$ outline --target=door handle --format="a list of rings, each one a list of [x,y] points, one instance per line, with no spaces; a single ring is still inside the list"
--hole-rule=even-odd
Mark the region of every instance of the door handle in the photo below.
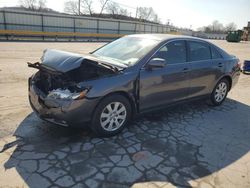
[[[223,64],[222,63],[218,63],[218,67],[223,67]]]
[[[184,68],[183,71],[183,73],[187,73],[189,69],[188,68]]]

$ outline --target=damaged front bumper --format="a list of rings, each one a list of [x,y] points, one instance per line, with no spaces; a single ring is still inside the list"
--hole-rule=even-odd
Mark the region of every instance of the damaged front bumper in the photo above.
[[[70,100],[52,99],[48,99],[40,89],[35,86],[36,85],[32,83],[32,78],[30,78],[29,81],[29,101],[32,108],[35,113],[42,119],[49,122],[64,126],[78,125],[84,122],[86,122],[90,121],[94,110],[99,100],[98,98],[92,99],[85,98],[80,100]]]

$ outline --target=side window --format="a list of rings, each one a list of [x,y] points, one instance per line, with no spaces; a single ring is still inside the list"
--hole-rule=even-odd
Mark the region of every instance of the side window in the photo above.
[[[212,59],[218,59],[222,58],[221,54],[212,46],[211,45],[211,49]]]
[[[190,41],[189,43],[190,57],[190,61],[195,61],[206,60],[211,59],[211,55],[209,45],[205,44],[206,43],[198,42]]]
[[[154,56],[154,58],[161,58],[166,60],[167,64],[171,64],[182,63],[186,62],[186,51],[185,42],[183,41],[174,41],[169,43],[160,49]]]

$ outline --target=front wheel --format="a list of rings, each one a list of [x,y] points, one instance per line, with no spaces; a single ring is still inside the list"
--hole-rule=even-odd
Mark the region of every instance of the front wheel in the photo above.
[[[95,111],[92,120],[91,128],[97,135],[107,137],[115,135],[122,131],[126,124],[130,119],[131,115],[131,106],[127,98],[121,95],[112,95],[105,98],[100,102]]]
[[[228,93],[229,89],[229,83],[227,79],[223,79],[219,81],[215,87],[210,97],[210,102],[211,100],[212,105],[217,106],[221,105],[225,99]]]

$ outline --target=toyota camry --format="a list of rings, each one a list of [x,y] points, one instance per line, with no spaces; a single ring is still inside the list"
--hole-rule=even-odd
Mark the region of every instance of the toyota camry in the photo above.
[[[45,50],[41,59],[41,63],[28,63],[28,66],[39,70],[29,78],[29,99],[31,106],[34,111],[41,119],[64,126],[86,125],[85,121],[95,133],[101,136],[111,136],[120,132],[131,118],[138,114],[162,108],[175,103],[193,99],[204,98],[210,101],[210,103],[216,106],[222,104],[228,93],[237,82],[240,72],[239,59],[213,44],[208,41],[191,37],[162,34],[137,34],[123,37],[112,42],[88,54],[77,54],[51,49]]]

